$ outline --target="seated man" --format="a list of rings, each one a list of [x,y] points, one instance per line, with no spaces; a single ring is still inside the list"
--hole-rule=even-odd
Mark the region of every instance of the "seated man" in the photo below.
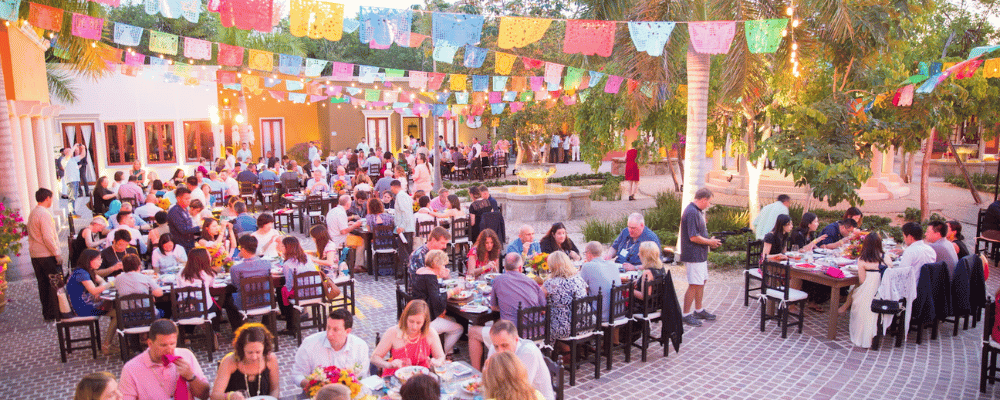
[[[899,267],[910,268],[920,268],[922,265],[935,262],[937,256],[935,250],[922,240],[924,237],[924,233],[919,224],[914,222],[908,222],[901,227],[906,248],[902,251],[902,255],[900,259]]]
[[[152,220],[158,212],[164,211],[157,204],[159,199],[156,198],[155,194],[151,193],[146,196],[145,204],[139,207],[135,208],[134,213],[137,217],[143,220],[143,222],[148,222]]]
[[[519,307],[531,307],[542,306],[546,304],[546,296],[539,285],[532,279],[523,274],[524,262],[519,253],[508,253],[505,257],[505,272],[494,279],[493,290],[491,294],[490,303],[493,310],[500,312],[501,319],[509,321],[517,321],[517,311]],[[488,327],[470,325],[468,332],[471,365],[478,370],[482,369],[481,363],[484,343],[489,344],[484,332]],[[502,293],[502,298],[497,294]]]
[[[949,273],[949,277],[953,277],[958,258],[954,247],[951,242],[947,240],[948,226],[945,222],[939,221],[932,221],[928,223],[924,241],[936,253],[935,262],[944,262],[947,266]]]
[[[270,278],[271,263],[256,256],[256,252],[258,244],[257,239],[251,235],[244,235],[238,239],[239,251],[239,255],[243,261],[233,266],[230,270],[232,283],[229,292],[233,293],[230,300],[233,307],[226,307],[231,326],[234,331],[240,327],[243,319],[239,311],[242,306],[239,290],[241,289],[241,281],[247,278],[265,276]]]
[[[237,201],[233,207],[238,216],[233,221],[234,232],[238,237],[246,233],[253,233],[257,228],[255,218],[247,212],[247,207],[245,202],[241,201]]]
[[[195,356],[190,350],[176,347],[178,330],[174,322],[166,319],[158,319],[150,326],[147,341],[148,349],[123,365],[119,387],[124,400],[157,400],[179,398],[185,394],[191,398],[208,399],[210,386]]]
[[[520,227],[518,237],[512,241],[507,247],[504,253],[516,253],[521,254],[523,259],[527,259],[537,254],[541,253],[539,242],[534,241],[534,236],[535,232],[532,226],[525,224]]]
[[[309,389],[309,381],[306,377],[318,367],[333,366],[351,371],[360,379],[366,377],[369,373],[370,357],[369,348],[366,342],[355,335],[351,333],[353,324],[353,316],[347,309],[339,308],[330,312],[326,321],[326,331],[312,334],[304,338],[301,345],[296,351],[292,376],[295,383],[305,391]]]
[[[122,259],[123,273],[116,278],[115,283],[119,296],[124,296],[134,294],[151,294],[155,297],[159,297],[163,296],[163,290],[157,283],[155,279],[140,272],[140,268],[142,263],[138,256],[133,254],[128,254]]]
[[[113,238],[112,244],[101,252],[102,263],[97,272],[101,277],[115,276],[121,273],[123,269],[122,261],[127,255],[131,254],[138,255],[138,251],[134,247],[128,246],[131,239],[131,234],[126,230],[119,230],[108,236]]]
[[[1000,241],[1000,200],[997,200],[989,205],[986,210],[981,228],[982,231],[981,236],[992,240]]]
[[[609,260],[603,259],[602,255],[604,251],[603,245],[596,241],[592,241],[586,244],[584,252],[584,257],[585,261],[580,268],[579,274],[588,286],[588,295],[595,295],[599,292],[603,294],[602,320],[606,321],[608,317],[610,309],[610,294],[612,286],[617,286],[621,284],[620,273],[618,267]]]
[[[416,248],[410,255],[408,267],[408,276],[416,275],[416,271],[424,266],[426,254],[431,250],[440,250],[444,251],[447,247],[452,236],[447,229],[437,225],[430,233],[426,242],[422,245]],[[411,288],[407,288],[408,293]]]
[[[555,400],[550,374],[543,355],[534,342],[519,338],[515,323],[507,320],[499,320],[491,326],[489,337],[491,343],[486,343],[490,347],[489,357],[497,352],[508,351],[513,353],[523,364],[527,372],[527,377],[533,388],[540,392],[546,400]]]
[[[450,193],[448,189],[442,187],[439,191],[437,197],[430,201],[429,206],[430,209],[435,212],[442,212],[449,207],[450,203],[448,199],[448,196]]]
[[[147,241],[136,226],[136,222],[133,213],[130,211],[120,211],[117,215],[116,219],[118,223],[117,227],[110,231],[107,240],[107,245],[110,246],[113,244],[113,234],[118,231],[122,230],[129,231],[131,240],[129,244],[139,249],[140,254],[147,254]]]
[[[332,383],[324,386],[316,393],[314,400],[351,400],[351,389],[344,385],[337,383]]]
[[[642,242],[651,241],[656,243],[658,248],[662,246],[658,236],[645,226],[643,214],[637,213],[632,213],[628,218],[626,227],[611,245],[613,252],[606,257],[608,259],[614,259],[616,263],[621,263],[625,269],[630,271],[642,269],[642,263],[639,257],[639,246]]]
[[[848,241],[857,227],[857,222],[853,219],[848,218],[843,220],[831,223],[822,230],[821,235],[825,235],[827,237],[818,243],[821,248],[832,249],[838,248]]]

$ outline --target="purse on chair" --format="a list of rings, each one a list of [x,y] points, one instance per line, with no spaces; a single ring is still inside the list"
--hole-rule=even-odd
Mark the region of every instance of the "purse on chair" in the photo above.
[[[903,307],[901,302],[896,300],[880,299],[873,299],[871,305],[871,311],[875,313],[882,314],[896,314],[902,311]]]

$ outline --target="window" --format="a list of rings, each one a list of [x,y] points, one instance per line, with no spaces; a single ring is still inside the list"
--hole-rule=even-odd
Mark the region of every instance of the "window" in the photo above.
[[[148,122],[145,124],[147,141],[148,159],[149,163],[170,163],[175,162],[174,145],[174,131],[172,122]]]
[[[214,137],[210,121],[184,121],[184,141],[186,148],[186,161],[193,162],[199,162],[202,157],[212,162],[215,158],[212,152],[214,145]]]
[[[107,139],[108,161],[108,165],[129,165],[136,160],[135,129],[134,123],[109,123],[105,125],[105,134]]]

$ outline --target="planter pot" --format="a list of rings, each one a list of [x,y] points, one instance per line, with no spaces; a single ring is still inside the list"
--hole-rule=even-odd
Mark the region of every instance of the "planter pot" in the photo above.
[[[11,260],[9,257],[3,256],[5,257],[0,258],[0,314],[3,313],[7,304],[6,293],[8,286],[6,275],[7,267]]]

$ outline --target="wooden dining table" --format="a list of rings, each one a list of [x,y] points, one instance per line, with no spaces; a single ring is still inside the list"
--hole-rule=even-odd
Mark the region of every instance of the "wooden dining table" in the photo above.
[[[307,229],[305,221],[306,217],[306,196],[293,196],[281,195],[281,201],[287,204],[289,208],[296,210],[300,224],[299,227],[300,233],[305,234]],[[329,210],[331,205],[337,202],[339,198],[335,193],[318,197],[322,206],[322,213],[325,215]]]
[[[830,295],[829,308],[827,312],[827,332],[826,337],[831,340],[836,339],[839,319],[839,315],[838,310],[840,306],[841,288],[859,284],[859,276],[855,275],[842,278],[834,278],[822,272],[791,267],[789,276],[791,287],[801,287],[801,281],[807,281],[812,282],[830,287]]]

